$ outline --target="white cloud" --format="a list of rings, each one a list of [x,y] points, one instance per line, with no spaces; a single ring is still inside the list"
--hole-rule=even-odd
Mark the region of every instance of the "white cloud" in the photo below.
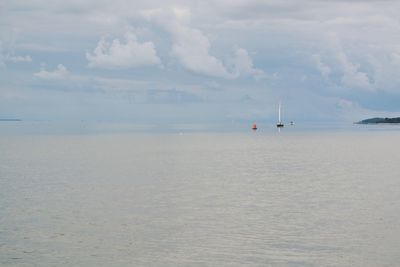
[[[161,9],[146,10],[141,13],[147,19],[155,22],[163,29],[171,35],[172,39],[172,44],[170,54],[173,57],[186,69],[192,72],[210,76],[226,78],[233,78],[233,74],[229,73],[222,62],[214,56],[210,54],[210,41],[199,29],[192,28],[187,25],[190,22],[191,14],[190,10],[182,8],[170,8],[165,10]]]
[[[60,63],[54,71],[48,71],[44,70],[44,69],[36,73],[34,73],[34,76],[44,80],[58,80],[67,78],[67,77],[69,74],[69,72],[65,66],[61,64]]]
[[[211,44],[207,36],[201,31],[188,25],[191,18],[191,14],[190,10],[182,8],[173,8],[166,10],[157,9],[142,11],[144,17],[155,22],[170,34],[172,38],[171,55],[186,69],[192,72],[205,75],[229,79],[235,79],[242,75],[250,75],[260,79],[264,74],[261,70],[254,68],[252,60],[245,49],[241,48],[236,48],[232,57],[225,63],[210,53]]]
[[[210,43],[207,37],[203,35],[203,33],[196,29],[192,29],[182,25],[176,24],[173,29],[169,29],[173,35],[174,41],[171,50],[171,55],[175,57],[185,68],[193,72],[211,76],[227,78],[231,78],[234,76],[228,72],[221,61],[209,54]]]
[[[150,65],[157,65],[161,62],[157,54],[153,43],[149,42],[139,43],[135,35],[131,32],[127,32],[124,37],[125,37],[126,43],[121,43],[119,39],[115,39],[110,43],[103,39],[98,42],[97,46],[92,53],[86,53],[86,57],[89,62],[89,67],[98,68],[106,68],[110,69],[119,68],[126,68]]]
[[[5,66],[7,62],[10,62],[14,63],[25,62],[32,62],[32,58],[28,55],[24,56],[14,55],[14,53],[12,51],[13,49],[9,52],[4,51],[3,44],[1,40],[0,41],[0,66],[6,67]]]
[[[230,63],[232,64],[233,72],[236,77],[243,75],[247,75],[255,77],[257,79],[264,78],[265,74],[262,70],[254,68],[253,63],[251,58],[246,50],[242,48],[236,47],[234,50],[234,55],[231,60]]]
[[[24,62],[32,62],[32,58],[31,57],[27,55],[28,56],[10,56],[6,57],[6,61],[15,62],[13,63]]]
[[[322,62],[320,55],[316,54],[315,54],[313,55],[312,56],[312,60],[318,70],[325,79],[329,79],[329,76],[331,72],[331,68],[329,66]]]
[[[366,73],[359,71],[360,64],[355,64],[349,61],[345,53],[339,53],[337,56],[340,64],[341,64],[343,72],[343,75],[341,80],[343,84],[344,85],[350,88],[367,89],[373,89],[368,76]]]

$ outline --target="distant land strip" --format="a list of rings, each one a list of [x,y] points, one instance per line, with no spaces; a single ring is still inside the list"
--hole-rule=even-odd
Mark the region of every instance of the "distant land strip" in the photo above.
[[[9,119],[5,118],[5,119],[0,118],[0,121],[23,121],[20,119]]]
[[[392,118],[382,118],[376,117],[378,118],[374,118],[366,119],[355,123],[358,124],[384,124],[382,123],[389,124],[400,123],[400,117]]]

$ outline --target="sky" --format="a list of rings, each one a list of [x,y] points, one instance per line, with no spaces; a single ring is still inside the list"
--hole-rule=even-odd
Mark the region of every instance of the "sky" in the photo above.
[[[295,1],[275,0],[230,0],[198,1],[72,0],[68,1],[46,0],[1,0],[0,5],[0,118],[19,118],[24,120],[93,121],[147,123],[219,123],[242,122],[276,122],[278,103],[282,102],[283,120],[301,122],[350,122],[377,116],[400,116],[400,1],[382,0],[299,0]]]

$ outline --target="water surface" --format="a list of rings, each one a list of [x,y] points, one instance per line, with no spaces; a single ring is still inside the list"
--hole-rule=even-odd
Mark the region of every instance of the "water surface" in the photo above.
[[[95,134],[4,135],[0,140],[0,266],[287,266],[398,266],[400,262],[400,172],[398,142],[398,131],[314,132],[291,133],[287,130],[280,134],[260,132],[229,133]]]

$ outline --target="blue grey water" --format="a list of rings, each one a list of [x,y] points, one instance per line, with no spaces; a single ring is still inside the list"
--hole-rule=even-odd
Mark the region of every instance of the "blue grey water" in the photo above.
[[[281,133],[269,132],[212,133],[206,132],[144,134],[140,133],[30,134],[6,134],[0,137],[0,266],[240,266],[400,266],[400,175],[399,130],[292,132],[285,128]]]

